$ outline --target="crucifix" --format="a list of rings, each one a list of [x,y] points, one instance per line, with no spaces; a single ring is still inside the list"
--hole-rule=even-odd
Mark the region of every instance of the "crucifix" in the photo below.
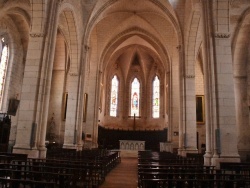
[[[135,116],[130,116],[128,117],[133,117],[134,121],[133,126],[133,130],[135,130],[136,120],[135,122],[136,118],[141,118],[141,116],[136,116],[135,112],[134,115]]]

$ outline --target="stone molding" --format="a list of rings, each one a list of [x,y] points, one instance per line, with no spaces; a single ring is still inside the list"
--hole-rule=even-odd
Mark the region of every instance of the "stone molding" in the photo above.
[[[230,0],[230,3],[231,5],[236,2],[239,2],[241,0]]]
[[[234,76],[235,79],[247,79],[247,76]]]
[[[186,75],[185,78],[195,78],[195,75]]]
[[[30,33],[30,37],[35,38],[44,37],[44,34],[42,33]]]
[[[78,76],[78,73],[74,72],[69,73],[70,76]]]
[[[229,38],[231,34],[229,33],[216,33],[214,34],[215,38]]]

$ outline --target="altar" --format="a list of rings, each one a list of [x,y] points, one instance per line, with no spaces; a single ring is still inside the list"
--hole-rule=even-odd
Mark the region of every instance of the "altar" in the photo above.
[[[145,150],[145,141],[131,140],[119,140],[120,144],[120,150],[134,150],[138,151]]]
[[[173,153],[173,144],[168,142],[160,142],[160,150],[161,152],[166,151],[164,152],[169,152]]]
[[[122,158],[123,157],[138,157],[138,151],[142,151],[145,150],[145,141],[131,140],[119,140],[120,150]]]

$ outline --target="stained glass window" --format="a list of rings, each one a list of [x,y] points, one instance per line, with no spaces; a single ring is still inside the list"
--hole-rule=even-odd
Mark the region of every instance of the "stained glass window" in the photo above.
[[[5,83],[7,68],[9,54],[8,45],[6,43],[5,38],[1,38],[0,53],[0,106],[2,106],[3,92]]]
[[[140,84],[138,79],[136,78],[135,77],[132,83],[131,92],[131,116],[139,116],[139,112],[140,100]]]
[[[110,116],[115,116],[113,117],[117,116],[118,100],[118,88],[119,82],[116,75],[112,78],[111,89],[111,93],[110,108]]]
[[[157,75],[154,79],[153,84],[153,115],[152,113],[153,117],[154,118],[159,118],[160,100],[160,82],[158,77]]]

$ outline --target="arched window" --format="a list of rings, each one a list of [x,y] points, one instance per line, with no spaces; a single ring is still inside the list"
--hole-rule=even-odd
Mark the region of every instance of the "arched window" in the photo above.
[[[117,116],[118,102],[118,92],[119,86],[118,88],[119,82],[116,75],[112,78],[111,89],[111,93],[110,108],[110,116],[114,116],[115,117]]]
[[[140,84],[138,79],[136,78],[135,77],[132,83],[131,92],[131,116],[139,116],[139,112],[140,100]]]
[[[153,108],[152,112],[153,112],[152,114],[153,118],[159,118],[160,112],[159,114],[160,108],[160,82],[158,76],[155,76],[153,83],[153,94],[152,98],[153,100],[152,104]]]
[[[6,77],[7,68],[9,56],[9,51],[8,46],[6,42],[4,37],[1,38],[0,51],[0,107],[2,107],[2,102],[3,98],[4,88]]]

